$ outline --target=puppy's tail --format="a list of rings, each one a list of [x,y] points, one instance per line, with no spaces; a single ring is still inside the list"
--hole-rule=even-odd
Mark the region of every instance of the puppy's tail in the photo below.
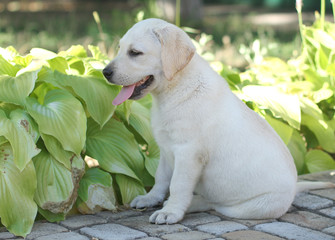
[[[310,190],[322,189],[331,188],[335,188],[335,184],[330,182],[311,182],[305,181],[303,182],[298,182],[297,184],[297,188],[296,192],[298,193]]]

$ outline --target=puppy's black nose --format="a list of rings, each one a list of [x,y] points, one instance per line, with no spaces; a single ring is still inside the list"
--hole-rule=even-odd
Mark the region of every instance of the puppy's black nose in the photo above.
[[[113,74],[113,70],[108,66],[104,68],[103,71],[103,75],[104,75],[106,79],[110,81],[111,79]]]

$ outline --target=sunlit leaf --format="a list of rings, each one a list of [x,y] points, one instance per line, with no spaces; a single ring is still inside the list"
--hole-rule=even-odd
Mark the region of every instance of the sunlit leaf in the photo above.
[[[260,86],[251,85],[245,86],[242,90],[244,95],[251,101],[255,102],[260,108],[267,108],[271,110],[275,116],[280,117],[287,121],[291,126],[297,129],[300,129],[301,114],[300,111],[299,98],[294,95],[290,95],[280,92],[277,88],[268,86]]]
[[[314,172],[327,171],[325,170],[335,169],[335,162],[333,158],[328,154],[327,153],[320,150],[311,150],[306,154],[305,159],[306,164],[309,171],[313,173]]]
[[[33,91],[39,70],[31,72],[26,72],[16,77],[4,76],[0,76],[0,101],[21,105],[25,105],[25,98]]]
[[[108,56],[102,53],[98,46],[89,45],[88,47],[93,57],[94,58],[98,60],[109,60]]]
[[[16,235],[25,237],[31,230],[37,213],[37,206],[33,199],[36,187],[36,180],[35,169],[31,160],[22,171],[17,168],[14,162],[14,158],[12,150],[9,144],[0,145],[0,204],[1,202],[0,213],[1,223],[11,232]]]
[[[322,119],[316,119],[308,115],[303,115],[302,122],[302,124],[308,127],[310,131],[312,131],[316,137],[321,147],[325,149],[327,151],[333,153],[335,152],[335,140],[334,129],[333,129]]]
[[[24,120],[18,124],[17,119],[14,118],[14,121],[7,117],[5,113],[0,109],[0,136],[4,136],[8,140],[11,145],[13,149],[13,160],[18,169],[22,171],[35,155],[36,155],[40,152],[36,147],[34,140],[30,134],[28,128],[26,128],[29,123],[24,121]],[[20,110],[16,110],[12,114],[17,113],[15,112]]]
[[[17,72],[18,72],[20,68],[17,66],[15,66],[10,63],[4,58],[0,55],[0,67],[1,65],[0,71],[0,75],[8,75],[14,77],[15,77]]]
[[[281,138],[286,145],[287,145],[291,138],[293,132],[293,128],[286,124],[278,120],[273,118],[268,115],[266,115],[265,118],[267,122],[268,122]]]
[[[78,96],[83,99],[92,118],[102,126],[108,121],[113,114],[116,107],[112,105],[112,102],[118,93],[119,87],[109,84],[103,79],[92,77],[83,77],[71,75],[66,75],[56,72],[55,72],[53,80],[57,82],[60,86],[65,87],[71,87]]]
[[[79,58],[85,58],[87,57],[87,53],[85,49],[82,45],[74,45],[72,46],[67,50],[59,53],[60,56],[75,56]]]
[[[65,58],[59,56],[48,60],[47,61],[49,64],[51,69],[55,71],[56,70],[62,73],[66,73],[66,71],[69,67],[67,62]]]
[[[27,98],[27,108],[29,113],[34,119],[38,123],[40,132],[55,137],[62,145],[65,150],[73,152],[79,155],[85,144],[86,130],[86,116],[83,108],[80,102],[67,91],[59,90],[52,90],[46,94],[43,105],[39,104],[35,98]]]
[[[146,194],[146,192],[143,186],[137,181],[133,179],[128,177],[121,174],[117,174],[115,178],[116,178],[116,182],[118,183],[120,190],[123,204],[128,204],[137,196]]]
[[[34,59],[45,60],[47,60],[57,57],[57,54],[51,51],[45,49],[39,48],[32,48],[30,52],[30,55],[32,55]]]
[[[106,171],[113,173],[120,173],[131,177],[138,180],[139,179],[135,172],[141,172],[144,167],[143,157],[140,152],[134,137],[121,122],[119,122],[112,118],[106,123],[101,130],[100,127],[93,119],[89,118],[88,123],[86,147],[87,149],[87,155],[92,157],[98,160],[100,167]]]

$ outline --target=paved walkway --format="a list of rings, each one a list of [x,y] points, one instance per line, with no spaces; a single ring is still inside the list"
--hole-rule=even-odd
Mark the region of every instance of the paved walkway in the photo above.
[[[188,214],[183,221],[178,224],[172,225],[155,225],[148,222],[149,216],[155,209],[144,211],[127,210],[116,213],[108,212],[102,212],[95,215],[82,215],[69,217],[68,219],[59,223],[37,222],[34,226],[33,231],[26,238],[30,240],[119,240],[131,239],[152,240],[203,240],[207,239],[216,240],[220,239],[233,240],[281,240],[285,239],[304,240],[326,240],[335,239],[335,189],[330,189],[326,190],[318,190],[300,194],[296,198],[289,212],[278,219],[260,220],[240,220],[227,218],[213,211],[208,212]],[[329,181],[335,182],[335,171],[302,176],[300,179],[310,180]],[[0,239],[23,239],[17,238],[8,232],[0,232]]]

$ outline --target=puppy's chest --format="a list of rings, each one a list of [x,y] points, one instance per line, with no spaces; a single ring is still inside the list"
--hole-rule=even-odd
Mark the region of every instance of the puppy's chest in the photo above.
[[[184,143],[188,141],[193,134],[194,138],[195,128],[194,123],[190,122],[190,120],[186,117],[181,115],[177,116],[175,115],[171,116],[171,115],[167,116],[164,112],[163,114],[152,115],[152,126],[155,137],[159,145],[165,145],[165,146]]]

